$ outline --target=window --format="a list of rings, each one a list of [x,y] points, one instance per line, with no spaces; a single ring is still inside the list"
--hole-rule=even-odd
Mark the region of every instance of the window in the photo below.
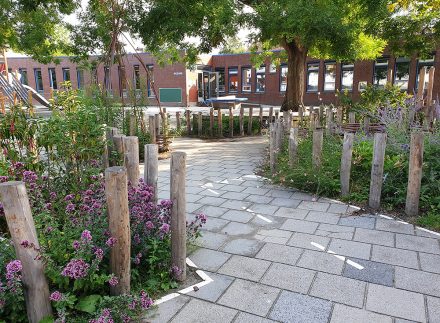
[[[267,66],[263,65],[259,67],[261,68],[256,69],[256,92],[260,92],[260,93],[265,91],[265,75],[266,67]]]
[[[317,92],[318,90],[319,69],[319,63],[308,63],[307,66],[307,89],[306,87],[307,92]]]
[[[238,69],[236,68],[228,68],[228,88],[229,92],[237,92],[238,90]]]
[[[380,88],[384,88],[387,82],[388,72],[388,59],[384,58],[382,58],[376,60],[374,66],[373,81],[373,85]]]
[[[342,64],[341,65],[341,90],[345,90],[352,91],[353,87],[354,71],[354,64],[348,63],[344,63]]]
[[[109,77],[110,73],[110,70],[108,66],[104,66],[104,81],[105,89],[108,90],[106,89],[110,90],[111,88],[111,81]]]
[[[44,89],[43,88],[43,84],[42,73],[40,68],[36,68],[35,70],[34,68],[34,73],[35,79],[36,89],[39,93],[43,93]]]
[[[80,69],[77,69],[77,85],[78,89],[82,89],[84,86],[84,71]]]
[[[394,84],[399,87],[400,87],[401,90],[408,90],[409,75],[410,67],[410,60],[406,58],[397,58],[396,60],[395,69]]]
[[[55,68],[50,68],[48,69],[49,75],[49,83],[51,88],[55,90],[57,89],[56,71]]]
[[[325,63],[324,80],[324,91],[335,91],[336,87],[336,63],[334,62],[327,62]]]
[[[282,65],[281,67],[280,65],[280,92],[285,92],[287,87],[287,76],[288,68],[286,65]]]
[[[20,80],[23,85],[28,85],[28,80],[27,69],[23,68],[20,68],[19,70],[20,76]]]
[[[68,68],[64,68],[62,69],[63,75],[63,81],[66,82],[70,82],[71,79],[70,74],[70,69]]]
[[[225,92],[225,69],[223,68],[216,68],[215,71],[218,72],[218,81],[219,87],[218,92],[220,93]]]
[[[94,84],[98,84],[98,76],[97,69],[96,67],[92,67],[91,71],[92,83]]]
[[[251,92],[252,88],[251,83],[251,68],[245,67],[247,68],[242,68],[242,92]]]
[[[427,88],[429,81],[429,69],[434,66],[434,56],[431,57],[431,58],[423,60],[421,59],[419,59],[417,65],[416,84],[416,89],[418,89],[419,80],[421,68],[426,67],[425,80],[425,89]]]
[[[138,65],[134,65],[134,69],[133,80],[135,87],[136,90],[140,90],[141,89],[140,74],[140,66]]]
[[[276,73],[277,69],[277,67],[275,63],[272,63],[270,64],[269,73]]]
[[[147,68],[148,72],[147,85],[147,93],[148,97],[155,97],[153,88],[154,86],[154,66],[152,65],[148,65]]]

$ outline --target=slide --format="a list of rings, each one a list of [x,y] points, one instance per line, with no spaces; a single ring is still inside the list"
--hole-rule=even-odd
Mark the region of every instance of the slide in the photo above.
[[[23,85],[23,87],[27,90],[31,91],[32,93],[33,98],[35,99],[41,104],[49,108],[50,107],[50,103],[45,98],[32,88],[26,85]]]

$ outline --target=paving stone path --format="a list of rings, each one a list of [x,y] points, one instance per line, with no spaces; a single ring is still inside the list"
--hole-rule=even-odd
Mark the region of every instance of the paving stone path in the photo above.
[[[440,322],[440,237],[405,223],[373,215],[351,216],[353,208],[340,202],[323,198],[316,199],[310,194],[271,185],[254,175],[253,171],[263,157],[266,140],[260,137],[220,142],[206,142],[195,139],[179,139],[173,145],[175,150],[187,151],[187,210],[189,218],[202,211],[209,217],[199,243],[200,247],[190,257],[193,262],[207,273],[214,281],[197,291],[171,300],[160,305],[152,322],[205,322],[241,322],[261,323],[266,322],[349,322],[396,322]],[[160,198],[169,198],[169,159],[160,163]]]

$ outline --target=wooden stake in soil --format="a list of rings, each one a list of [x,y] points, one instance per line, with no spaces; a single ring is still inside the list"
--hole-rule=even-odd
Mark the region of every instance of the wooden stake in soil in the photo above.
[[[203,119],[202,112],[199,112],[198,115],[198,136],[201,137],[202,137],[202,131]]]
[[[273,121],[273,112],[274,108],[272,107],[270,107],[269,110],[269,123],[270,125]]]
[[[155,125],[156,137],[158,137],[161,133],[161,119],[160,114],[156,114],[154,115],[155,121]]]
[[[129,117],[129,132],[130,136],[134,136],[136,133],[136,127],[137,129],[136,122],[136,116],[132,114],[130,114]]]
[[[252,105],[249,109],[248,124],[247,134],[250,136],[253,134],[252,131],[253,112],[253,108]]]
[[[125,162],[124,155],[125,151],[124,142],[125,135],[124,135],[117,134],[113,135],[113,143],[114,149],[118,154],[121,159],[123,164]]]
[[[125,152],[124,156],[125,158],[125,166],[127,169],[127,176],[128,180],[134,187],[138,186],[139,182],[140,173],[139,168],[139,146],[138,137],[134,136],[124,137],[124,146]]]
[[[171,165],[170,188],[170,198],[172,202],[171,219],[171,243],[172,265],[177,267],[181,273],[175,276],[178,281],[184,281],[186,278],[186,198],[185,187],[186,165],[186,153],[182,152],[173,152],[171,155]]]
[[[145,157],[144,155],[144,182],[149,186],[153,187],[153,200],[154,204],[157,204],[158,196],[158,185],[157,187],[158,179],[158,145],[154,144],[148,144],[144,146]]]
[[[410,216],[414,216],[418,215],[419,207],[420,192],[422,176],[423,155],[424,141],[424,136],[422,132],[417,132],[415,131],[411,133],[410,154],[408,180],[406,203],[405,209],[405,213]]]
[[[176,114],[176,129],[179,131],[181,128],[181,116],[179,111],[177,111]]]
[[[312,153],[313,153],[312,157],[313,165],[318,168],[321,166],[322,153],[323,143],[323,130],[321,129],[315,129],[313,132],[313,149]]]
[[[336,121],[339,126],[342,125],[343,117],[343,111],[342,107],[338,107],[337,109],[336,116]]]
[[[327,134],[330,134],[332,132],[333,126],[333,112],[331,107],[328,107],[326,110],[326,130]]]
[[[262,134],[263,122],[263,107],[260,106],[259,109],[259,123],[258,134],[260,135]]]
[[[289,165],[292,167],[294,165],[296,157],[297,157],[298,137],[299,131],[298,127],[294,127],[290,129],[289,144]]]
[[[220,107],[218,110],[218,137],[221,138],[223,137],[222,120],[222,112]]]
[[[355,112],[349,112],[349,123],[352,124],[356,122],[355,119]]]
[[[233,108],[231,107],[229,107],[229,134],[231,138],[233,137],[234,120]]]
[[[344,196],[350,195],[349,194],[350,175],[351,171],[352,155],[353,149],[354,133],[345,132],[344,135],[343,145],[343,149],[341,159],[340,179],[341,185],[341,195]]]
[[[240,107],[240,115],[238,117],[238,121],[240,124],[240,136],[244,136],[244,108],[242,107]]]
[[[210,108],[210,128],[209,133],[210,131],[210,136],[213,137],[214,135],[214,109],[212,108]]]
[[[186,120],[187,131],[187,135],[191,135],[191,119],[190,114],[191,116],[191,112],[190,110],[186,110],[185,112]]]
[[[275,158],[275,153],[276,147],[275,149],[276,143],[276,134],[275,130],[276,124],[272,123],[270,123],[269,126],[269,149],[270,165],[271,173],[273,174],[275,170],[275,162],[276,156]]]
[[[119,283],[114,286],[110,286],[110,291],[112,295],[130,294],[130,274],[131,252],[130,219],[129,219],[128,196],[127,173],[125,167],[113,167],[107,168],[105,172],[105,190],[107,203],[109,223],[110,236],[116,239],[115,245],[111,248],[110,255],[110,270],[118,279]]]
[[[24,286],[24,295],[28,320],[32,323],[37,323],[45,317],[52,315],[52,310],[49,298],[49,290],[48,283],[44,274],[44,267],[42,262],[39,258],[39,244],[25,185],[23,182],[15,182],[13,181],[0,184],[0,200],[3,206],[6,220],[13,243],[17,259],[22,263],[22,282]],[[28,241],[30,245],[34,245],[34,247],[25,247],[21,245],[23,241]]]
[[[152,115],[150,115],[149,118],[149,132],[151,140],[151,143],[155,144],[157,141],[156,132],[155,121],[155,117]]]
[[[374,209],[378,209],[380,207],[381,193],[383,178],[383,172],[384,162],[386,143],[386,133],[375,133],[374,136],[373,159],[372,162],[371,177],[369,197],[369,206]]]

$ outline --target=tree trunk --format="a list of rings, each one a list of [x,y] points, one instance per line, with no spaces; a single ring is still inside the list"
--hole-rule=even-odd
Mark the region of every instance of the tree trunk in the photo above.
[[[294,111],[298,111],[299,107],[303,106],[304,82],[305,69],[305,65],[307,54],[307,49],[299,45],[294,41],[290,42],[284,42],[283,46],[286,51],[288,56],[288,60],[287,85],[284,99],[283,103],[281,107],[281,111],[286,111],[290,110]]]

